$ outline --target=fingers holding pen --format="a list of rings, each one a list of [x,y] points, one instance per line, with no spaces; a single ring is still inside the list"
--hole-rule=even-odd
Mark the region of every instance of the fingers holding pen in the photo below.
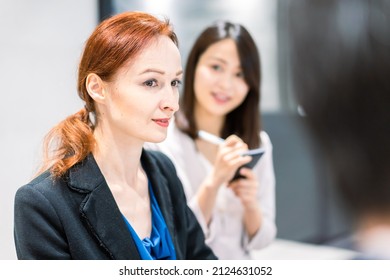
[[[240,151],[233,151],[228,153],[223,156],[223,161],[229,166],[233,169],[236,170],[241,166],[251,161],[251,156],[244,156],[242,155],[242,151],[238,150]]]
[[[238,167],[249,162],[252,158],[249,156],[242,156],[243,153],[248,150],[248,148],[247,144],[243,142],[240,138],[235,135],[232,135],[227,138],[223,144],[221,144],[220,150],[220,154],[224,161],[228,163],[230,166],[234,167]]]
[[[242,139],[235,135],[230,135],[230,136],[226,138],[223,144],[229,147],[231,147],[245,145],[246,149],[248,149],[248,147],[246,143],[244,143]]]
[[[217,181],[221,183],[225,182],[229,182],[238,168],[243,165],[247,163],[251,160],[251,156],[242,156],[243,153],[248,150],[248,146],[238,137],[234,135],[227,138],[219,147],[216,159],[214,163],[214,177]]]

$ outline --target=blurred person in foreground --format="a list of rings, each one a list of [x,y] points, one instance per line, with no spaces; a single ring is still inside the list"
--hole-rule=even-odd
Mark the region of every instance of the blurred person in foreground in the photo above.
[[[292,38],[292,53],[293,81],[295,94],[306,115],[305,119],[331,169],[338,190],[355,218],[356,232],[355,247],[362,254],[357,258],[368,259],[390,259],[390,77],[390,0],[297,0],[292,2],[289,12],[290,24],[290,34]]]

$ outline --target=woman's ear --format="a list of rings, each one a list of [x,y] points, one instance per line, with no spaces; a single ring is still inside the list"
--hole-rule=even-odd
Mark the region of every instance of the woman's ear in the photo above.
[[[100,77],[97,74],[93,73],[89,73],[86,79],[86,90],[87,88],[88,93],[93,100],[98,103],[102,103],[103,102],[105,98],[105,94],[104,83]]]

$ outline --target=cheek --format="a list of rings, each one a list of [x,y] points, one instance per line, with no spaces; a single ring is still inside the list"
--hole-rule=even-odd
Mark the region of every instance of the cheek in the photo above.
[[[210,70],[205,67],[203,67],[199,66],[196,71],[195,73],[194,82],[194,88],[195,92],[209,86],[212,82],[212,78],[213,76],[211,72],[210,74]]]
[[[242,100],[244,100],[246,97],[249,91],[249,86],[243,81],[241,80],[237,82],[236,87],[237,96]]]

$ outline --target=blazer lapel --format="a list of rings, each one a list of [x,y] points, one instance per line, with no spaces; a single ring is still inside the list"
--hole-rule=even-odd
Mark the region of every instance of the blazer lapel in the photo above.
[[[168,182],[165,176],[161,172],[159,167],[157,164],[155,159],[146,152],[144,150],[141,157],[142,164],[144,169],[147,174],[160,209],[164,218],[166,224],[171,235],[172,240],[175,248],[179,248],[177,241],[175,224],[174,219],[175,215],[174,214],[173,207],[169,190]]]
[[[87,194],[80,206],[80,213],[83,220],[99,243],[99,244],[109,255],[113,259],[141,259],[133,239],[123,219],[123,217],[107,184],[96,162],[91,153],[82,163],[71,169],[69,177],[69,187],[73,189]]]

